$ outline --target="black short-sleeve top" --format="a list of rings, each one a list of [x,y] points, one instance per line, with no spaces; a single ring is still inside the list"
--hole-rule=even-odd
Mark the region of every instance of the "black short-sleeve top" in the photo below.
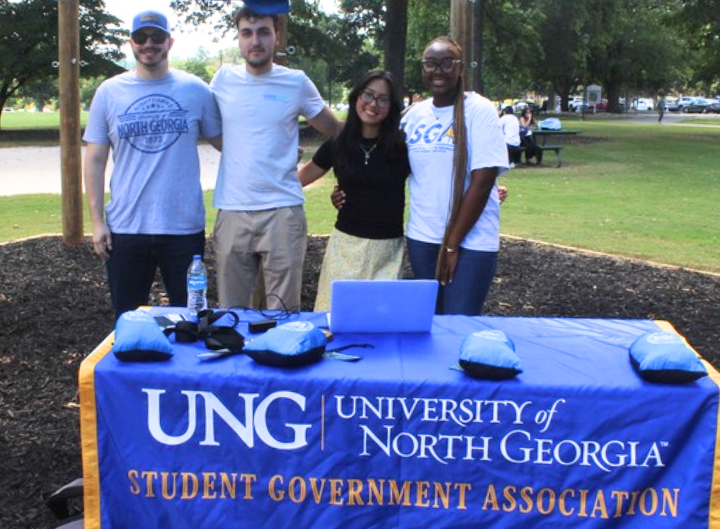
[[[350,159],[357,170],[350,174],[344,174],[335,167],[333,156],[333,143],[335,139],[331,139],[322,144],[314,156],[312,161],[320,168],[326,170],[333,168],[340,188],[346,193],[346,202],[339,211],[335,226],[340,231],[353,236],[372,239],[389,239],[403,236],[405,196],[405,184],[410,171],[407,152],[403,145],[399,147],[395,160],[389,160],[381,151],[375,139],[370,140],[364,139],[350,152]]]

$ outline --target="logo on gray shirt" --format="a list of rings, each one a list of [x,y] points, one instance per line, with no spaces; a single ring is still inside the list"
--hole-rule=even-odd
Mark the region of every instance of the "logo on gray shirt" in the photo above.
[[[181,134],[189,132],[189,128],[186,116],[188,111],[182,109],[176,101],[169,97],[162,95],[148,95],[136,101],[119,117],[118,134],[119,138],[127,140],[135,149],[147,153],[156,153],[166,150],[180,138]]]

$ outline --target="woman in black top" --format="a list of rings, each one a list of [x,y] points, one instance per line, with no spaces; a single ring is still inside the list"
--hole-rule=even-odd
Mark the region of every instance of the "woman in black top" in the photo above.
[[[405,186],[409,171],[407,148],[399,128],[401,105],[394,78],[389,72],[373,71],[362,77],[350,93],[348,116],[344,125],[335,137],[322,145],[310,162],[300,169],[299,177],[303,186],[310,184],[324,175],[332,168],[345,195],[345,200],[328,243],[321,273],[315,307],[316,311],[329,311],[331,283],[336,279],[398,279],[402,271]]]

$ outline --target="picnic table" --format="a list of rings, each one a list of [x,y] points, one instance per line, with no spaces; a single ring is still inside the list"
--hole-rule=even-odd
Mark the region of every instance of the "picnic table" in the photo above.
[[[559,129],[555,130],[547,129],[539,129],[532,131],[538,140],[537,143],[538,148],[542,151],[552,151],[556,153],[557,167],[561,167],[562,163],[562,159],[561,152],[564,147],[563,145],[548,145],[547,142],[548,138],[552,136],[566,136],[579,134],[582,131],[574,129]]]

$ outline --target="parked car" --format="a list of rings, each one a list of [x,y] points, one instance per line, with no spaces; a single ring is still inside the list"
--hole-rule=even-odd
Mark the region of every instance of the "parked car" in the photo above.
[[[665,101],[666,110],[669,111],[677,111],[679,110],[678,103],[678,99],[676,98],[666,98]]]
[[[538,114],[539,110],[540,110],[540,106],[533,101],[527,100],[521,100],[519,101],[515,101],[512,106],[513,106],[514,112],[518,115],[522,113],[525,109],[529,107],[533,109],[533,114]]]
[[[653,104],[653,100],[648,98],[637,98],[633,103],[633,109],[637,111],[647,111],[652,110],[654,106]]]
[[[710,103],[703,98],[697,97],[692,99],[693,101],[682,106],[682,113],[708,113],[709,109]]]
[[[568,111],[573,112],[577,111],[577,112],[581,111],[583,103],[583,98],[581,97],[573,97],[568,103]]]
[[[599,112],[607,111],[608,109],[608,100],[603,98],[600,102],[595,105],[595,110]]]
[[[708,112],[716,113],[720,113],[720,101],[716,101],[718,102],[711,103],[707,108]]]
[[[677,99],[677,101],[678,111],[682,111],[684,106],[691,104],[694,101],[695,97],[693,96],[683,96]]]

